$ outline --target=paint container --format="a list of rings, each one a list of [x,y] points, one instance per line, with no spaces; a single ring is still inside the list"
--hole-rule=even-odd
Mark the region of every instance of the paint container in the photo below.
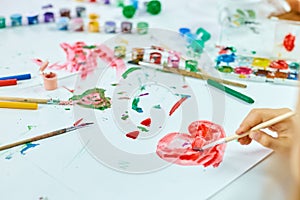
[[[39,15],[35,13],[33,14],[29,14],[27,15],[28,25],[34,25],[39,23],[38,16]]]
[[[151,53],[150,54],[150,62],[156,64],[161,64],[162,54],[158,52],[153,52]]]
[[[145,53],[145,49],[143,48],[133,48],[132,51],[132,61],[136,63],[140,62],[138,61],[143,61],[144,53]]]
[[[77,17],[81,17],[82,18],[86,16],[86,8],[81,6],[77,6],[75,9],[76,11],[76,15]]]
[[[10,16],[11,24],[12,27],[18,26],[22,26],[22,15],[18,14],[14,14]]]
[[[195,60],[186,60],[185,63],[185,68],[186,70],[190,70],[192,72],[197,72],[198,70],[198,62]]]
[[[115,46],[114,51],[114,56],[118,58],[125,58],[126,56],[126,47],[124,46]]]
[[[104,2],[102,2],[106,5],[109,5],[110,4],[110,0],[104,0]]]
[[[187,33],[191,33],[191,30],[188,28],[183,27],[179,29],[179,32],[181,36],[185,36]]]
[[[71,13],[70,9],[66,8],[61,8],[59,11],[61,17],[68,17],[70,19],[71,18],[70,11]]]
[[[95,14],[96,13],[91,13],[90,15],[89,13],[89,18],[90,20],[88,26],[88,31],[91,32],[99,32],[100,30],[100,25],[98,21],[99,15]]]
[[[266,70],[259,69],[253,73],[257,76],[263,77],[267,77],[269,73],[272,73],[270,71]]]
[[[50,23],[55,21],[54,14],[53,12],[45,12],[44,15],[44,22],[46,23]]]
[[[124,33],[131,33],[132,29],[132,23],[127,21],[123,21],[125,22],[121,22],[121,32]]]
[[[68,30],[76,32],[84,31],[84,22],[82,18],[74,18],[70,20],[68,26]]]
[[[179,55],[175,53],[171,53],[168,57],[168,66],[174,67],[175,68],[179,68],[180,58],[180,56]]]
[[[266,58],[253,58],[252,65],[254,67],[261,67],[265,69],[268,67],[269,67],[269,66],[271,62],[272,61]]]
[[[234,70],[235,73],[241,75],[248,75],[252,73],[253,71],[251,68],[242,66],[240,67],[236,67]]]
[[[0,17],[0,29],[3,28],[7,27],[6,26],[6,21],[5,17],[1,16]]]
[[[291,62],[289,65],[289,67],[290,69],[298,71],[300,66],[299,63],[295,62]]]
[[[149,24],[146,22],[138,22],[137,27],[137,33],[141,35],[149,33],[148,32]]]
[[[269,67],[274,69],[287,70],[289,67],[286,61],[284,60],[275,60],[277,61],[273,61],[271,62]]]
[[[233,68],[230,66],[221,66],[216,69],[219,71],[225,73],[229,73],[233,72]]]
[[[51,73],[43,74],[44,86],[44,88],[47,90],[53,90],[57,89],[57,77],[56,73],[50,72]]]
[[[61,17],[59,18],[58,19],[56,25],[57,29],[60,30],[68,30],[68,28],[69,18],[67,17]]]
[[[288,73],[279,71],[278,69],[275,73],[275,78],[287,79],[288,77]]]
[[[105,28],[105,33],[116,33],[116,23],[113,21],[106,21],[105,24],[104,30]]]
[[[298,73],[296,72],[290,72],[288,75],[287,79],[296,80],[298,80]]]

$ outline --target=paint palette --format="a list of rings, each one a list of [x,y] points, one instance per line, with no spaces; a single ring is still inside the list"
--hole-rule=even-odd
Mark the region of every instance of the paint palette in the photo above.
[[[282,59],[274,59],[256,56],[250,55],[251,56],[239,55],[235,53],[236,50],[232,47],[225,47],[220,50],[218,55],[216,59],[216,64],[215,69],[219,71],[222,77],[232,79],[261,82],[267,82],[279,84],[294,85],[298,85],[299,62],[286,60]]]

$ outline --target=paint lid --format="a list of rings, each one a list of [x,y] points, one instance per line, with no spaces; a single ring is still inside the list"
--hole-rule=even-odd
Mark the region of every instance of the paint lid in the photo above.
[[[147,6],[147,12],[153,15],[156,15],[160,13],[161,11],[161,5],[160,1],[156,0],[150,0],[152,1],[148,2],[146,6]]]
[[[95,20],[99,18],[100,16],[98,14],[94,13],[90,13],[89,16],[90,21],[91,20]]]
[[[20,14],[14,14],[10,16],[10,19],[13,20],[21,20],[22,19],[22,15]]]
[[[131,5],[127,5],[129,6],[124,6],[123,9],[122,13],[124,17],[128,18],[132,18],[134,15],[136,11],[135,7]]]

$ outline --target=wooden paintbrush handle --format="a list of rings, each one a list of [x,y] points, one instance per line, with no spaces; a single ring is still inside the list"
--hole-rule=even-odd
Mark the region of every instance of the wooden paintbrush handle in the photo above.
[[[48,99],[44,99],[32,98],[28,98],[12,97],[0,97],[0,100],[7,101],[25,102],[31,103],[35,103],[46,104],[48,103]]]

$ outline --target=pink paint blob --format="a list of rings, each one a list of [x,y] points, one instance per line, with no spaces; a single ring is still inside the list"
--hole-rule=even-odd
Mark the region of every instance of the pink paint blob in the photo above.
[[[224,152],[227,144],[221,144],[205,150],[201,152],[193,150],[195,148],[200,148],[205,145],[221,138],[225,138],[225,132],[221,126],[211,122],[202,120],[204,121],[196,121],[190,124],[188,128],[190,134],[176,132],[170,133],[163,137],[158,143],[156,152],[159,157],[168,162],[186,166],[199,165],[206,167],[210,166],[217,167],[219,166],[223,159]]]

